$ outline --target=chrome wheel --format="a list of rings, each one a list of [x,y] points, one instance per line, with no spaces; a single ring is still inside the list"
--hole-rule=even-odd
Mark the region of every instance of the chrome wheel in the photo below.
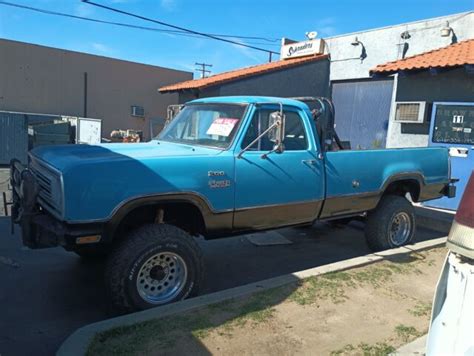
[[[404,244],[410,237],[412,228],[412,223],[410,217],[410,215],[405,212],[399,212],[393,216],[389,230],[389,238],[391,243],[395,246],[400,246]]]
[[[161,252],[152,256],[143,264],[138,273],[136,284],[139,295],[147,302],[153,304],[163,304],[168,302],[175,298],[180,293],[184,287],[187,279],[188,274],[187,267],[183,259],[175,253],[171,252]]]

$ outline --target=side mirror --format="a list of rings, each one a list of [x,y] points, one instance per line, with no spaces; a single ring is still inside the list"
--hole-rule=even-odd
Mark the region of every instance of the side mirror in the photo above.
[[[285,135],[285,116],[283,113],[283,106],[280,102],[280,111],[272,112],[269,117],[268,128],[257,136],[254,140],[238,153],[237,158],[241,158],[243,153],[245,152],[264,136],[268,136],[270,141],[274,143],[274,148],[269,152],[262,154],[261,158],[264,159],[271,153],[274,152],[282,153],[284,150],[283,142]]]
[[[269,140],[274,143],[274,151],[283,152],[283,143],[285,136],[285,115],[280,111],[270,113],[268,127],[271,128],[268,134]]]

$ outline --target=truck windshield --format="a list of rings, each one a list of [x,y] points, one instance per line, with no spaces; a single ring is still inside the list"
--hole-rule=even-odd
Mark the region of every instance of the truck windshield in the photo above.
[[[157,137],[159,140],[209,146],[220,148],[226,148],[231,143],[247,106],[234,104],[192,104],[184,107],[184,108]]]

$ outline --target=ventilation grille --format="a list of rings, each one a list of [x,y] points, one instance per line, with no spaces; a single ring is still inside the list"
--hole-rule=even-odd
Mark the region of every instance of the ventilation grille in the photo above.
[[[422,123],[424,122],[426,102],[397,102],[396,105],[395,121],[403,123]]]
[[[144,117],[145,115],[144,108],[140,106],[131,106],[131,115],[133,116],[140,117]]]

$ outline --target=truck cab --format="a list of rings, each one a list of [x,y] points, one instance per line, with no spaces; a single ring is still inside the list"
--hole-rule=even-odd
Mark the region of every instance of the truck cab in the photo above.
[[[156,138],[146,143],[130,144],[76,145],[37,148],[30,153],[29,165],[25,167],[15,160],[11,166],[11,183],[13,187],[12,221],[21,226],[24,245],[34,248],[61,246],[82,256],[106,258],[105,274],[111,302],[121,310],[138,310],[175,301],[197,294],[202,275],[201,253],[193,237],[218,238],[255,231],[310,224],[315,221],[358,217],[365,220],[367,241],[371,249],[378,250],[410,244],[415,230],[415,214],[407,196],[413,201],[423,201],[455,194],[450,175],[448,151],[443,148],[427,148],[359,151],[345,149],[334,130],[334,107],[326,98],[303,98],[295,99],[247,96],[198,99],[188,103]],[[307,102],[317,103],[312,111]]]

